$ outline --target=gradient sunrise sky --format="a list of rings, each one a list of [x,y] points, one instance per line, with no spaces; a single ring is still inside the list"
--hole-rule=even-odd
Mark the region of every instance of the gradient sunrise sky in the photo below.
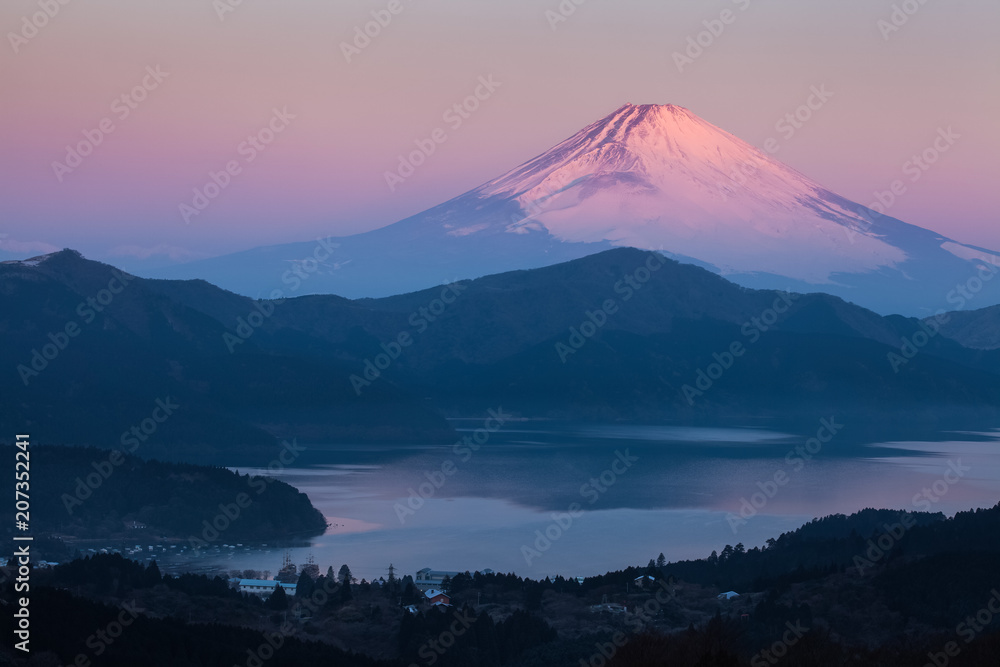
[[[27,256],[67,246],[116,264],[159,253],[183,260],[268,244],[350,234],[386,225],[448,199],[497,176],[627,103],[675,103],[761,148],[769,137],[781,145],[776,157],[844,196],[866,205],[898,178],[908,186],[887,213],[965,242],[1000,250],[995,200],[1000,134],[1000,4],[993,0],[928,1],[842,0],[835,2],[759,0],[673,1],[571,0],[490,2],[465,0],[169,0],[4,0],[0,14],[5,43],[0,48],[0,257]],[[446,128],[448,138],[411,177],[390,192],[384,174],[436,128]],[[210,204],[186,225],[178,209],[232,160],[241,170]],[[961,138],[915,181],[904,171],[907,160],[932,146],[939,129],[949,127]],[[501,85],[456,129],[442,115],[490,76]],[[104,118],[114,129],[74,169],[57,173],[52,163],[66,161],[66,148],[97,132]],[[775,124],[806,101],[814,85],[834,95],[791,135]],[[294,116],[251,163],[244,141],[269,124],[276,108]],[[700,54],[679,69],[675,57],[701,32],[724,25]],[[346,56],[343,49],[373,17],[374,11],[387,23],[368,44]],[[146,81],[142,102],[119,99]]]

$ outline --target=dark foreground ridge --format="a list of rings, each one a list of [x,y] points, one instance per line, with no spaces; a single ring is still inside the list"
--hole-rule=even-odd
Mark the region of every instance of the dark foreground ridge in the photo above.
[[[948,520],[939,514],[867,509],[853,515],[825,517],[749,550],[740,543],[702,560],[668,563],[664,559],[579,581],[562,577],[535,581],[508,574],[464,573],[444,582],[452,607],[432,607],[408,577],[375,583],[353,580],[346,565],[336,577],[332,568],[316,579],[303,572],[293,595],[277,592],[265,600],[235,591],[224,577],[162,575],[154,561],[144,565],[116,555],[97,555],[32,573],[32,661],[5,644],[0,664],[31,665],[79,664],[211,667],[233,665],[405,667],[412,664],[463,667],[577,667],[584,664],[617,667],[734,667],[782,664],[816,666],[995,666],[1000,639],[1000,504],[994,508],[960,513]],[[14,596],[12,568],[3,568],[3,602],[10,605]],[[3,614],[4,636],[12,636],[12,615]]]

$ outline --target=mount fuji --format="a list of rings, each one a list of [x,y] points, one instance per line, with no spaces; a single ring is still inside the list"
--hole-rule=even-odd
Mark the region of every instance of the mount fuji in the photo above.
[[[929,315],[939,311],[960,309],[973,297],[977,308],[1000,302],[1000,280],[990,280],[1000,269],[1000,253],[959,243],[942,235],[881,214],[838,195],[740,139],[676,105],[627,105],[586,127],[549,150],[497,178],[440,205],[380,229],[352,236],[263,247],[159,270],[155,278],[201,278],[249,297],[333,293],[351,298],[384,296],[492,273],[551,265],[620,246],[655,250],[680,261],[699,265],[747,287],[830,293],[884,314]]]

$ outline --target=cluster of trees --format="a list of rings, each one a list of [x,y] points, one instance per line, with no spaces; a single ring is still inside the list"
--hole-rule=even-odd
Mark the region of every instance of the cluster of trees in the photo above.
[[[347,565],[317,577],[299,576],[295,599],[278,590],[266,601],[236,592],[222,577],[162,575],[155,562],[144,565],[113,554],[79,559],[35,575],[32,587],[33,637],[64,663],[71,663],[87,635],[120,610],[88,601],[167,600],[170,610],[213,607],[221,620],[232,610],[255,623],[268,618],[275,628],[294,616],[283,612],[325,590],[327,594],[302,629],[313,636],[349,617],[384,646],[396,645],[382,662],[343,652],[321,643],[290,639],[271,664],[333,664],[393,667],[412,663],[477,667],[572,667],[599,654],[601,665],[721,667],[783,663],[824,667],[828,665],[903,665],[927,663],[929,654],[947,657],[949,667],[993,664],[1000,653],[1000,614],[987,612],[1000,587],[1000,504],[993,508],[960,513],[953,518],[880,510],[821,518],[752,550],[735,545],[703,560],[668,563],[662,554],[647,564],[577,581],[560,577],[532,580],[509,573],[461,573],[443,583],[458,606],[410,614],[398,607],[420,597],[410,577],[397,578],[391,568],[387,581],[356,581]],[[185,624],[168,614],[166,619],[142,616],[100,664],[193,665],[244,664],[262,635],[234,627]],[[689,608],[674,598],[659,607],[639,630],[628,626],[628,617],[572,616],[610,592],[622,597],[630,582],[644,574],[694,592],[733,588],[750,594],[718,607],[711,597],[702,596]],[[654,591],[630,587],[629,607],[649,602]],[[558,633],[552,627],[586,626],[592,634]],[[14,596],[12,581],[2,589],[5,600]],[[952,656],[940,653],[953,641]],[[857,557],[867,558],[868,564],[858,568]],[[50,619],[67,619],[64,629]],[[145,588],[155,594],[134,595]],[[464,601],[483,603],[474,609]]]
[[[701,629],[690,628],[686,631],[670,635],[645,633],[633,637],[605,663],[606,667],[761,667],[773,665],[795,665],[805,667],[908,667],[930,664],[952,667],[993,667],[1000,652],[1000,632],[984,637],[975,644],[963,648],[957,656],[948,656],[942,648],[949,639],[945,636],[936,636],[920,642],[918,646],[899,641],[876,647],[862,646],[846,646],[822,629],[812,629],[794,643],[779,651],[780,657],[773,653],[766,653],[767,648],[749,654],[740,647],[741,629],[732,621],[714,619]],[[928,654],[934,655],[936,662],[930,660]]]
[[[31,665],[89,664],[104,667],[216,667],[226,665],[266,664],[270,667],[302,667],[306,665],[337,665],[343,667],[396,667],[388,663],[339,649],[326,643],[302,640],[295,632],[281,635],[225,624],[221,621],[210,624],[190,624],[173,617],[161,618],[142,613],[122,627],[122,608],[89,600],[55,588],[33,586],[31,601]],[[12,665],[23,657],[5,642],[0,651],[0,662]],[[0,620],[0,631],[12,637],[15,620],[11,614],[4,614]]]
[[[237,519],[226,519],[225,541],[268,542],[320,534],[326,529],[325,519],[304,494],[288,484],[277,480],[238,474],[224,468],[147,460],[119,452],[110,460],[111,451],[96,448],[46,445],[32,450],[32,463],[46,472],[32,479],[32,511],[34,524],[52,533],[91,538],[112,538],[135,532],[126,527],[126,520],[146,526],[139,534],[185,539],[203,534],[206,520],[210,525],[221,511],[219,505],[235,507],[239,514]],[[13,522],[13,504],[0,508],[0,519],[5,515]],[[235,504],[239,494],[244,494],[252,501],[244,508]]]
[[[467,606],[460,609],[432,609],[425,613],[404,616],[399,630],[398,647],[401,658],[408,663],[437,664],[443,667],[498,667],[509,664],[528,650],[557,639],[557,634],[544,620],[526,611],[517,611],[502,621],[496,623],[487,613],[478,613]]]
[[[134,590],[152,588],[161,584],[190,596],[204,596],[235,599],[260,600],[254,596],[243,595],[231,587],[225,578],[187,573],[178,576],[162,575],[155,560],[146,565],[123,557],[119,554],[101,554],[75,560],[55,567],[51,575],[51,584],[58,587],[79,590],[101,597],[125,598]]]
[[[672,576],[685,581],[735,590],[765,590],[772,587],[783,588],[793,583],[864,565],[871,541],[882,545],[874,555],[879,556],[873,565],[882,565],[907,554],[927,554],[929,544],[940,544],[941,532],[968,534],[970,547],[979,542],[1000,550],[1000,538],[976,536],[964,523],[963,512],[947,522],[941,513],[923,513],[868,508],[849,516],[838,514],[814,520],[795,530],[767,540],[764,546],[748,549],[741,543],[726,546],[721,552],[713,551],[707,558],[666,564],[661,557],[654,568],[652,560],[646,571]],[[992,510],[979,510],[980,524],[990,521],[984,513],[991,512],[992,519],[1000,523],[1000,505]]]

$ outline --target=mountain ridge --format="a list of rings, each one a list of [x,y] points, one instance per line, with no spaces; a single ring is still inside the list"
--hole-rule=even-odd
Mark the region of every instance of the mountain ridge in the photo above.
[[[158,278],[200,278],[242,294],[260,298],[294,283],[296,294],[338,294],[350,298],[381,297],[431,286],[446,280],[469,279],[516,269],[534,269],[625,246],[658,251],[676,260],[704,267],[746,287],[829,293],[885,315],[894,313],[926,317],[948,307],[945,297],[955,286],[971,281],[982,268],[1000,268],[1000,253],[951,240],[942,234],[911,225],[848,200],[720,128],[675,105],[624,105],[544,152],[505,173],[450,200],[385,227],[350,236],[261,247],[146,273]],[[1000,280],[985,285],[979,300],[987,305],[1000,302]],[[290,278],[287,267],[311,266],[307,280]],[[322,261],[315,261],[317,244],[337,249]]]
[[[827,294],[790,294],[742,287],[706,270],[645,251],[621,248],[548,267],[515,271],[380,299],[351,300],[323,294],[259,302],[198,281],[176,282],[135,278],[115,301],[25,386],[18,370],[76,315],[76,305],[93,296],[68,285],[103,287],[116,270],[67,251],[36,262],[0,265],[0,328],[6,330],[0,393],[11,398],[5,417],[9,433],[27,425],[50,441],[106,445],[148,413],[156,397],[170,396],[185,407],[157,434],[158,456],[169,456],[175,447],[220,457],[235,450],[265,452],[281,437],[326,442],[445,440],[452,436],[441,415],[475,416],[496,405],[525,417],[629,420],[814,419],[816,414],[855,414],[855,425],[904,420],[925,427],[929,418],[969,428],[967,418],[988,419],[1000,403],[1000,351],[965,348],[946,336],[935,336],[897,368],[889,360],[928,325],[913,318],[883,316]],[[747,350],[706,387],[702,374],[736,343]]]

